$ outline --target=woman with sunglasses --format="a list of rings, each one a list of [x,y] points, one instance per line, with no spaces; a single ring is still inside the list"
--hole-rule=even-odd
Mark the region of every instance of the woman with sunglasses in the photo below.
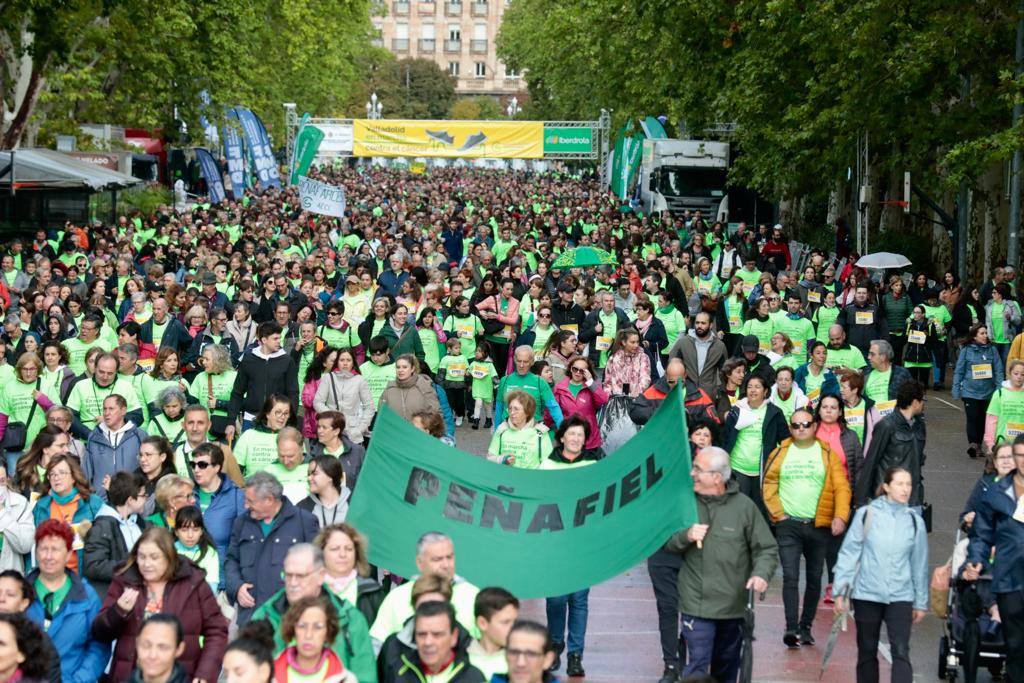
[[[326,320],[317,330],[317,336],[329,346],[336,348],[354,348],[362,346],[356,327],[346,317],[347,308],[344,302],[339,300],[333,302],[327,307]],[[358,301],[366,301],[361,296]],[[358,320],[363,320],[366,314]]]
[[[587,357],[577,357],[571,362],[567,376],[555,385],[553,394],[563,413],[563,418],[567,418],[571,415],[577,415],[588,424],[588,437],[585,448],[592,449],[599,448],[602,442],[596,414],[609,400],[609,395],[601,383],[595,380],[595,373],[592,362]],[[646,361],[646,356],[641,355]],[[635,337],[636,332],[632,331]]]
[[[534,322],[522,335],[519,341],[519,345],[530,345],[536,353],[540,355],[551,337],[559,330],[552,322],[552,310],[550,306],[539,306],[532,315]]]

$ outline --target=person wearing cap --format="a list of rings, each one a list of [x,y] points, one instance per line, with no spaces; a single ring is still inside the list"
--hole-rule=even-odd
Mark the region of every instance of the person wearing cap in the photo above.
[[[808,344],[815,339],[815,333],[812,322],[803,314],[801,297],[797,290],[791,290],[786,296],[787,313],[775,320],[773,327],[774,332],[783,332],[793,343],[792,353],[799,366],[806,362]]]
[[[224,309],[230,313],[232,309],[230,301],[224,293],[218,290],[218,279],[216,274],[211,271],[206,271],[200,279],[202,287],[202,293],[210,302],[210,307],[215,308]]]
[[[771,365],[770,359],[759,351],[760,343],[757,337],[753,335],[745,335],[741,339],[738,349],[740,353],[736,356],[744,359],[747,365],[746,377],[756,371],[763,376],[768,382],[769,386],[775,383],[775,372]]]
[[[574,300],[574,287],[568,282],[559,282],[557,286],[558,299],[552,303],[553,323],[561,329],[571,331],[578,336],[585,320],[586,312]],[[558,271],[551,271],[552,275]]]

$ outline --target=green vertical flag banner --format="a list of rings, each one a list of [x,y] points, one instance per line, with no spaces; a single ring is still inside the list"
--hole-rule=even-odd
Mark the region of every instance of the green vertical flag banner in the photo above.
[[[429,531],[442,531],[454,539],[458,574],[479,586],[501,585],[521,598],[556,597],[598,584],[617,575],[649,557],[674,533],[697,522],[689,459],[682,396],[677,385],[645,428],[610,456],[588,467],[553,470],[521,470],[453,449],[417,430],[386,408],[378,416],[371,444],[347,520],[370,538],[370,562],[402,576],[416,576],[415,545],[420,536]]]
[[[298,182],[299,177],[306,175],[317,153],[320,144],[325,136],[324,132],[315,126],[311,125],[305,125],[300,130],[295,140],[295,148],[290,183],[294,185]]]

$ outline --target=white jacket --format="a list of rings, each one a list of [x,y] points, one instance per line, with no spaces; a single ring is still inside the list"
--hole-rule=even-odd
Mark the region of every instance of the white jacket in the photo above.
[[[8,490],[0,515],[0,534],[3,538],[2,550],[0,550],[0,572],[12,569],[25,573],[25,556],[30,555],[33,549],[35,528],[32,511],[35,504],[19,493]]]

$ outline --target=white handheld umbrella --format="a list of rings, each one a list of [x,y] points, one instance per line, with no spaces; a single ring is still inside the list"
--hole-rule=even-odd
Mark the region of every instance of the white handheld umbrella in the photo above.
[[[911,261],[902,255],[888,252],[878,252],[866,255],[860,258],[855,265],[867,269],[872,269],[881,270],[905,267],[911,265]]]

